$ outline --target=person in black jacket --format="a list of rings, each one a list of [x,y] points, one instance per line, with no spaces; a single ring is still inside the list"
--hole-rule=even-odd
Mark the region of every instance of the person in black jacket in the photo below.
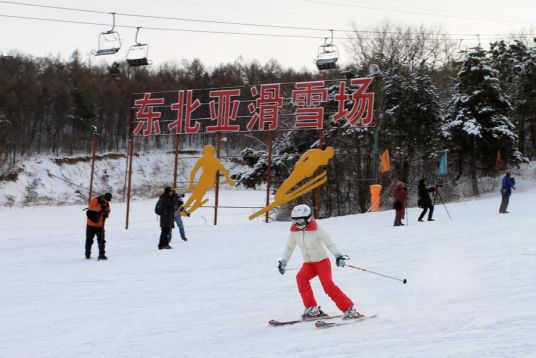
[[[174,193],[171,187],[166,187],[163,194],[159,198],[157,206],[159,205],[161,234],[158,246],[158,250],[167,249],[173,249],[169,244],[171,239],[172,229],[174,228],[175,204],[173,197]]]
[[[425,178],[419,180],[418,189],[418,206],[423,209],[423,210],[418,219],[420,223],[428,210],[429,210],[428,221],[434,221],[432,218],[434,207],[429,193],[435,191],[435,186],[430,187],[426,187],[425,182]]]

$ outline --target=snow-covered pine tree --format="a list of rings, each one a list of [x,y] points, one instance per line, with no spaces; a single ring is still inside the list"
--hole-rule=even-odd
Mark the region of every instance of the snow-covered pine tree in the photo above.
[[[400,181],[408,182],[410,167],[415,159],[425,160],[438,149],[441,130],[441,110],[438,93],[429,76],[423,70],[412,72],[399,67],[389,69],[385,75],[385,85],[383,101],[384,107],[383,115],[380,120],[382,148],[388,148]]]
[[[521,161],[522,157],[517,148],[517,137],[514,126],[508,117],[513,108],[500,85],[498,77],[499,72],[491,66],[491,62],[486,53],[480,46],[468,50],[461,62],[457,78],[456,92],[450,102],[443,127],[444,133],[450,140],[459,154],[461,161],[468,164],[468,169],[472,182],[473,195],[479,195],[477,180],[477,169],[488,171],[494,167],[496,153],[500,149],[504,159],[516,161]]]
[[[536,48],[532,47],[524,47],[525,51],[521,61],[518,62],[515,67],[514,86],[513,90],[514,104],[518,119],[517,125],[520,142],[520,150],[524,156],[534,157],[536,154],[536,61]]]
[[[511,119],[515,126],[519,137],[518,143],[520,152],[529,156],[534,155],[534,136],[536,128],[535,124],[536,118],[536,103],[534,100],[536,93],[536,49],[528,47],[521,40],[514,40],[512,43],[508,44],[503,41],[492,43],[490,50],[492,57],[492,64],[499,72],[499,77],[501,86],[505,91],[509,97],[514,108]]]

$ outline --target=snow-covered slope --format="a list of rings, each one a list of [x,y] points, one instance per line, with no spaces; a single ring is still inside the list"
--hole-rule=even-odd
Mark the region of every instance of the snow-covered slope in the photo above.
[[[408,279],[408,285],[349,268],[334,268],[334,280],[356,303],[361,312],[380,316],[350,326],[319,330],[310,323],[278,328],[267,326],[268,319],[290,319],[299,315],[303,309],[295,284],[295,270],[280,276],[276,268],[286,242],[289,223],[248,222],[247,216],[253,209],[220,209],[219,226],[211,226],[211,211],[204,208],[185,222],[189,242],[181,242],[175,229],[172,250],[157,251],[159,228],[153,212],[154,200],[133,202],[130,230],[124,230],[125,205],[112,201],[112,215],[106,228],[108,263],[83,259],[84,217],[81,206],[21,208],[0,208],[1,234],[0,243],[0,357],[418,357],[535,357],[536,247],[534,234],[536,191],[526,182],[512,196],[508,215],[498,215],[499,197],[495,195],[448,205],[452,222],[441,205],[436,207],[435,222],[416,223],[419,208],[409,209],[409,226],[392,227],[393,211],[334,218],[320,221],[342,252],[350,256],[352,264],[385,274]],[[264,201],[264,192],[225,191],[220,202],[257,206]],[[326,312],[336,313],[337,309],[315,280],[313,286],[318,300]],[[300,267],[301,255],[296,251],[288,267]]]
[[[0,206],[45,205],[55,204],[60,205],[83,203],[86,199],[88,191],[91,173],[91,162],[89,156],[67,157],[47,157],[43,156],[25,159],[10,168],[4,168],[6,180],[0,180]],[[134,157],[132,183],[134,197],[141,197],[146,198],[156,195],[157,189],[171,184],[173,179],[174,154],[170,152],[157,152],[137,153]],[[95,163],[94,186],[94,192],[103,193],[107,191],[113,192],[116,197],[122,197],[126,183],[126,158],[124,154],[106,153],[98,156]],[[192,168],[200,154],[193,150],[180,154],[178,173],[178,180],[184,185]],[[223,164],[232,172],[239,166],[235,163],[222,157]]]

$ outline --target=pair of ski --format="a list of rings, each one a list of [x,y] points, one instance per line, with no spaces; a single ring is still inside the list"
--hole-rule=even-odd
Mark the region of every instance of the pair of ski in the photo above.
[[[360,315],[359,317],[341,321],[337,322],[326,322],[327,320],[331,320],[337,318],[341,318],[343,315],[326,316],[310,319],[303,319],[287,321],[270,320],[269,323],[272,326],[278,326],[293,325],[297,323],[308,322],[315,321],[315,327],[320,328],[328,328],[345,325],[356,323],[362,321],[366,319],[373,318],[377,317],[377,314],[368,316]]]

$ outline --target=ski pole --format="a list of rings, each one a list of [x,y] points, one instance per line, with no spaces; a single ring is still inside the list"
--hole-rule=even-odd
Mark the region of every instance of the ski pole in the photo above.
[[[406,278],[402,279],[396,278],[394,277],[379,273],[371,271],[370,271],[366,269],[351,265],[352,264],[347,264],[346,266],[366,272],[378,275],[395,280],[400,281],[404,284],[408,283],[407,282]]]

